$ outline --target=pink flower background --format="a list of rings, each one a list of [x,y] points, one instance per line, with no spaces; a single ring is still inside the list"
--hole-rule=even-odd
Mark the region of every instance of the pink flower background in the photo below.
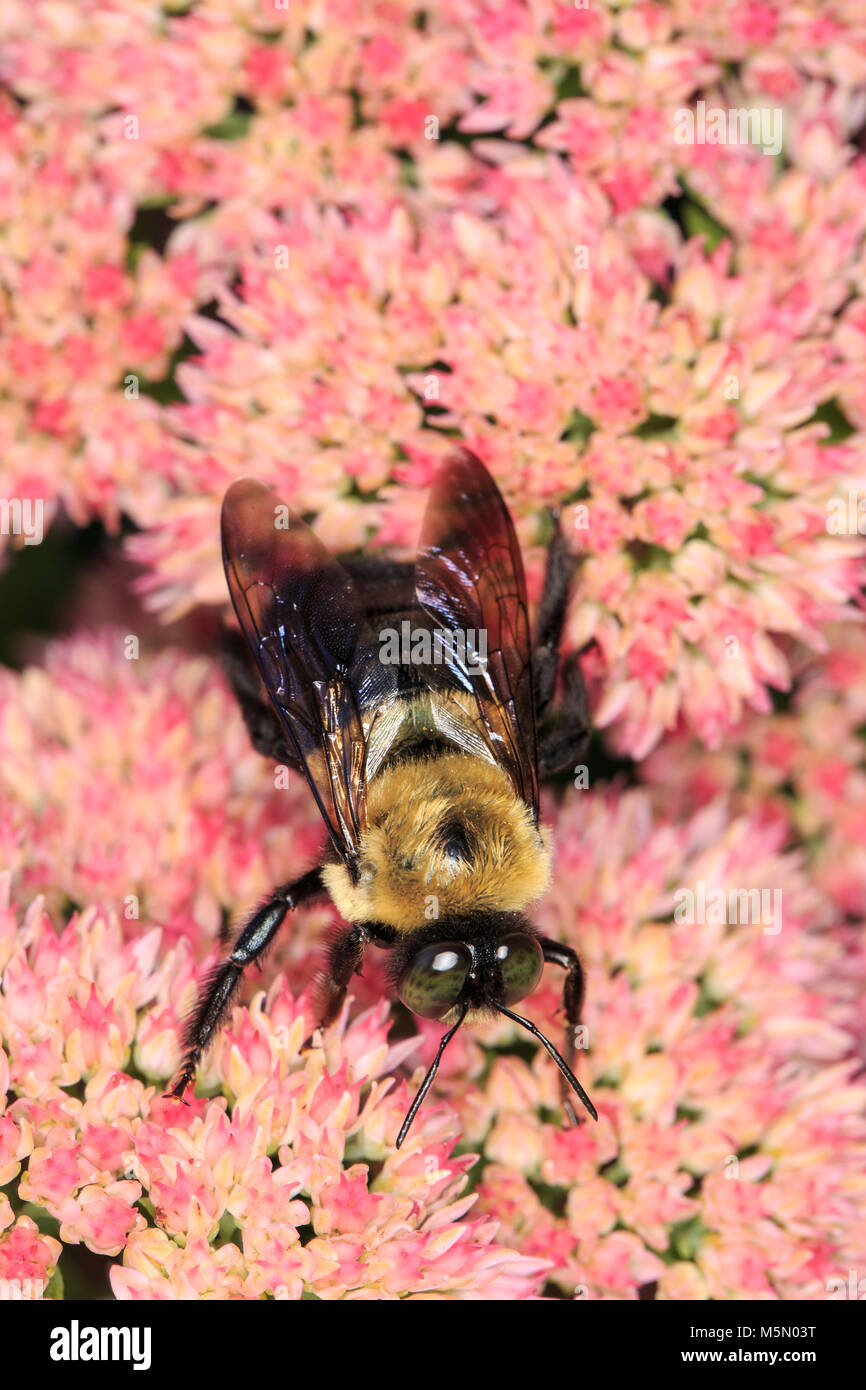
[[[827,523],[866,483],[866,21],[860,0],[672,0],[668,3],[362,0],[5,0],[0,19],[0,497],[42,500],[49,550],[78,557],[49,638],[34,636],[14,597],[39,585],[42,548],[5,535],[0,601],[14,665],[0,679],[0,1279],[43,1280],[49,1297],[186,1298],[820,1298],[866,1261],[866,948],[866,649],[863,639],[864,536]],[[207,1060],[188,1109],[161,1098],[179,1058],[178,1027],[226,926],[271,886],[316,862],[322,828],[303,784],[282,785],[251,747],[212,653],[226,594],[218,552],[218,505],[230,480],[248,473],[274,485],[337,551],[365,547],[412,555],[428,482],[457,437],[479,452],[515,515],[536,599],[552,504],[582,562],[565,644],[581,651],[596,725],[588,785],[550,788],[544,808],[557,842],[556,884],[535,914],[540,927],[579,949],[589,977],[580,1075],[599,1107],[599,1124],[563,1129],[554,1067],[505,1021],[459,1034],[405,1147],[392,1147],[412,1090],[442,1030],[392,1011],[373,953],[342,1020],[304,1048],[315,1021],[311,985],[334,911],[300,911]],[[677,111],[696,104],[779,110],[784,148],[676,142]],[[697,884],[780,892],[783,926],[677,921],[677,892]],[[558,1039],[560,977],[550,970],[526,1011]]]

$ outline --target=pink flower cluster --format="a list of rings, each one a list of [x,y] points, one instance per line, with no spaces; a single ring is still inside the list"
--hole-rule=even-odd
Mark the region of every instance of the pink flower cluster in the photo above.
[[[535,917],[546,932],[579,948],[587,973],[586,1022],[590,1052],[581,1074],[599,1109],[599,1123],[568,1130],[559,1124],[557,1075],[542,1051],[529,1064],[507,1052],[521,1032],[506,1022],[466,1036],[446,1053],[442,1083],[462,1116],[464,1136],[489,1159],[479,1188],[481,1208],[503,1220],[503,1235],[525,1252],[554,1260],[548,1279],[581,1297],[633,1298],[641,1284],[656,1283],[659,1298],[826,1298],[827,1280],[861,1261],[866,1231],[861,1176],[866,1143],[866,1089],[858,1058],[863,1026],[862,993],[866,956],[861,933],[841,934],[794,854],[784,852],[784,829],[754,816],[730,819],[720,801],[678,826],[654,814],[645,791],[579,798],[557,818],[556,885]],[[778,922],[677,920],[677,895],[702,881],[712,889],[773,884],[781,897]],[[562,1026],[557,981],[551,971],[524,1010],[555,1040]],[[496,1050],[486,1081],[484,1048]]]
[[[408,1101],[405,1084],[396,1088],[387,1073],[416,1048],[414,1038],[389,1047],[386,1003],[306,1044],[315,1022],[306,995],[296,1000],[280,983],[236,1017],[207,1073],[217,1098],[183,1105],[160,1095],[179,1059],[177,1024],[195,985],[192,958],[184,943],[166,953],[157,928],[126,944],[117,925],[89,908],[57,934],[36,900],[20,923],[8,905],[9,875],[4,876],[0,931],[3,995],[0,1004],[0,1092],[15,1097],[0,1118],[0,1175],[12,1194],[0,1197],[0,1279],[41,1279],[56,1294],[62,1290],[61,1246],[83,1243],[94,1253],[124,1257],[111,1266],[111,1285],[116,1298],[369,1298],[420,1297],[518,1298],[530,1296],[546,1263],[493,1241],[498,1224],[483,1216],[462,1220],[477,1199],[462,1192],[472,1156],[452,1157],[456,1120],[441,1109],[430,1109],[400,1154],[392,1147]],[[60,1240],[40,1233],[31,1215],[15,1214],[23,1201],[58,1223]]]
[[[0,72],[11,93],[0,106],[0,444],[0,493],[61,503],[75,519],[131,517],[143,531],[129,542],[153,602],[169,615],[224,601],[215,536],[215,513],[227,482],[242,472],[272,480],[337,548],[375,542],[412,549],[423,485],[456,431],[489,461],[519,514],[524,542],[537,542],[541,507],[573,500],[574,546],[588,557],[569,638],[591,646],[600,717],[626,751],[642,757],[681,717],[711,745],[790,677],[779,643],[787,634],[812,644],[856,592],[861,537],[827,534],[827,507],[864,469],[866,164],[850,142],[863,120],[866,32],[857,0],[789,8],[767,0],[576,7],[563,1],[413,3],[203,0],[191,7],[9,0],[0,21]],[[697,101],[779,115],[785,162],[750,144],[679,143],[677,118]],[[742,659],[718,681],[720,639],[737,637]],[[687,193],[686,237],[665,204]],[[838,441],[829,437],[827,410],[842,413]]]
[[[813,881],[842,914],[858,920],[866,916],[866,747],[862,736],[866,725],[866,642],[861,622],[841,626],[830,631],[828,650],[820,655],[798,658],[797,687],[788,710],[764,717],[750,716],[735,732],[735,739],[712,753],[683,733],[669,739],[643,763],[643,774],[667,807],[695,808],[724,795],[742,809],[753,809],[768,818],[780,818],[788,831],[807,846]]]
[[[44,519],[130,527],[125,568],[89,573],[70,626],[104,624],[47,644],[23,673],[0,670],[0,1280],[28,1280],[60,1298],[79,1244],[107,1262],[106,1293],[122,1298],[717,1298],[818,1299],[866,1259],[864,1015],[866,885],[866,672],[861,605],[866,555],[866,21],[861,0],[637,0],[532,0],[293,0],[283,9],[269,0],[5,0],[0,17],[0,540],[7,559],[14,500],[44,503]],[[578,949],[587,971],[586,1033],[577,1068],[599,1108],[599,1124],[562,1128],[556,1068],[505,1020],[458,1034],[403,1150],[393,1140],[441,1029],[390,1042],[382,963],[373,952],[338,1023],[317,1031],[311,990],[332,908],[299,911],[204,1064],[189,1107],[164,1099],[201,969],[217,960],[227,925],[272,886],[316,863],[323,829],[306,789],[257,757],[206,643],[226,602],[216,519],[227,484],[246,473],[273,484],[333,549],[413,554],[428,482],[457,436],[486,460],[513,510],[536,600],[553,506],[581,563],[565,644],[581,651],[596,729],[638,785],[570,789],[544,806],[558,845],[554,886],[536,915],[541,928]],[[750,142],[681,140],[682,121],[700,108],[757,120]],[[525,1011],[559,1039],[561,982],[552,966]],[[132,568],[149,610],[194,635],[191,655],[164,645],[130,597]],[[724,911],[683,913],[690,894],[722,896]],[[760,917],[730,911],[756,893]]]
[[[236,703],[209,659],[184,659],[175,651],[134,658],[126,633],[106,629],[97,640],[76,638],[49,650],[42,665],[28,669],[22,677],[0,670],[0,838],[5,868],[16,870],[19,901],[41,892],[54,915],[62,915],[69,905],[94,905],[118,916],[126,931],[137,938],[145,921],[159,922],[171,941],[182,935],[195,949],[205,949],[217,936],[225,915],[243,910],[296,866],[299,872],[313,862],[321,842],[321,823],[314,805],[297,780],[278,789],[273,771],[253,752]]]
[[[542,930],[579,948],[586,970],[588,1047],[578,1068],[600,1111],[599,1125],[562,1129],[555,1067],[540,1049],[526,1062],[509,1021],[460,1032],[404,1149],[392,1148],[412,1092],[399,1069],[428,1062],[441,1029],[422,1023],[421,1036],[390,1044],[380,968],[371,960],[348,1013],[323,1035],[315,1032],[310,982],[330,912],[307,913],[282,951],[298,992],[268,966],[269,989],[238,1010],[200,1072],[204,1097],[185,1107],[161,1096],[179,1061],[178,1025],[192,1003],[197,969],[192,946],[215,959],[213,915],[263,888],[271,872],[256,816],[276,818],[248,756],[237,749],[237,786],[226,776],[241,722],[205,662],[168,652],[127,662],[119,639],[70,641],[47,651],[44,667],[5,677],[0,746],[16,820],[4,837],[11,864],[4,891],[20,901],[42,880],[53,914],[38,897],[22,916],[5,904],[0,919],[0,1093],[9,1093],[0,1122],[0,1278],[43,1278],[51,1291],[62,1288],[64,1244],[113,1257],[110,1282],[117,1297],[536,1297],[546,1286],[575,1297],[629,1298],[651,1283],[660,1298],[819,1298],[866,1250],[862,1170],[866,1149],[866,1084],[858,1074],[866,952],[787,844],[789,828],[767,800],[734,818],[718,797],[690,817],[654,810],[650,791],[574,793],[559,812],[549,804],[558,848],[554,887],[536,916]],[[679,920],[677,895],[701,882],[716,888],[774,885],[784,910],[770,921]],[[559,980],[552,967],[525,1009],[555,1041],[560,1037]],[[204,803],[212,807],[213,855],[194,832]],[[86,836],[75,821],[75,777],[87,780]],[[303,816],[274,845],[313,841]],[[113,870],[92,868],[98,844],[115,856]],[[141,919],[125,919],[122,903],[140,894]],[[133,763],[143,740],[155,781]],[[66,922],[61,902],[94,900]],[[171,844],[148,821],[154,798]],[[148,862],[134,847],[153,836]]]

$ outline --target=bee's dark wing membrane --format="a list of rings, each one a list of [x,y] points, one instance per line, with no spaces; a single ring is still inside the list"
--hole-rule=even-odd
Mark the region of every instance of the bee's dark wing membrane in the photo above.
[[[433,689],[448,689],[452,699],[466,712],[475,701],[475,729],[538,821],[538,796],[536,727],[530,631],[523,564],[513,523],[499,489],[482,463],[469,450],[461,449],[444,463],[435,477],[425,515],[416,565],[416,593],[419,606],[444,632],[468,634],[486,634],[486,662],[464,657],[458,642],[445,649],[443,663],[425,672]]]
[[[345,860],[355,859],[366,820],[365,773],[367,735],[377,707],[389,698],[388,674],[371,651],[358,647],[360,597],[350,576],[301,519],[282,504],[272,491],[251,479],[239,479],[227,491],[222,508],[222,542],[224,567],[234,608],[268,690],[305,772],[337,851]]]

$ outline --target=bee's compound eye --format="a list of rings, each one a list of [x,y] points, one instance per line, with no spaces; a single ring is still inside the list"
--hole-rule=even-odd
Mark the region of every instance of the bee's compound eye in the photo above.
[[[425,1018],[442,1019],[458,1000],[471,966],[471,953],[464,944],[457,942],[444,942],[426,947],[417,953],[406,968],[398,984],[398,994],[403,1003],[414,1013]]]
[[[515,933],[504,937],[495,951],[502,978],[506,1004],[517,1002],[532,993],[539,981],[543,967],[543,955],[538,941],[533,937],[523,933]]]

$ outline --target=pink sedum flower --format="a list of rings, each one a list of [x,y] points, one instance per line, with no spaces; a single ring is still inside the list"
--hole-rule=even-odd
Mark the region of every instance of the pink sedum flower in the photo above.
[[[71,920],[59,938],[36,901],[19,924],[7,905],[0,921],[3,966],[0,1029],[9,1106],[0,1123],[8,1183],[28,1163],[12,1193],[13,1203],[29,1202],[59,1223],[60,1240],[39,1236],[32,1220],[6,1209],[0,1256],[4,1278],[48,1277],[65,1245],[83,1243],[94,1253],[117,1257],[110,1273],[114,1295],[121,1298],[418,1297],[532,1297],[547,1263],[496,1242],[497,1222],[468,1216],[476,1198],[461,1194],[472,1156],[453,1157],[454,1117],[440,1107],[429,1107],[401,1153],[392,1146],[409,1100],[404,1083],[395,1089],[390,1072],[416,1048],[415,1039],[387,1044],[387,1003],[308,1041],[315,1022],[309,996],[295,999],[280,979],[274,983],[266,1012],[261,994],[222,1036],[202,1079],[213,1097],[182,1105],[159,1094],[178,1063],[177,1027],[191,1002],[194,978],[187,945],[170,948],[160,965],[92,909]],[[154,1078],[136,1075],[136,1034],[155,1008],[174,1017],[175,1050]],[[79,998],[86,998],[95,1040],[89,1057],[81,1053]],[[53,1056],[40,1049],[38,1070],[33,1066],[33,1041],[46,1031],[57,1040]]]
[[[145,919],[163,926],[169,934],[208,945],[218,933],[223,911],[246,910],[300,858],[313,862],[322,838],[321,822],[298,778],[278,785],[274,773],[252,750],[235,701],[210,662],[167,652],[128,659],[129,635],[107,630],[97,641],[83,637],[53,648],[43,667],[30,667],[23,676],[0,672],[0,740],[5,751],[0,779],[0,825],[21,890],[42,892],[55,911],[69,902],[94,902],[117,914],[144,953],[157,951],[156,941],[141,928]],[[85,996],[77,1001],[76,1043],[84,1066],[105,1030],[101,1004]],[[154,1013],[139,1046],[155,1053],[165,1046],[164,1021]],[[19,994],[32,987],[22,979]]]
[[[300,2],[263,17],[255,6],[131,7],[119,28],[113,4],[6,0],[0,72],[12,93],[0,108],[4,158],[0,192],[0,495],[43,502],[45,526],[63,509],[77,523],[134,521],[127,549],[146,568],[141,587],[166,618],[225,601],[215,525],[219,501],[232,477],[252,472],[282,489],[335,549],[378,543],[410,553],[418,535],[405,462],[439,457],[457,433],[486,457],[520,516],[527,545],[538,539],[541,508],[578,501],[587,514],[573,541],[587,561],[568,634],[595,651],[600,716],[617,748],[641,759],[681,720],[713,747],[751,710],[762,713],[789,678],[781,644],[789,634],[812,648],[857,595],[861,537],[828,535],[825,504],[863,469],[862,336],[866,173],[857,145],[866,63],[856,6],[785,8],[736,0],[723,5],[490,5],[464,0],[428,11],[417,1],[388,11]],[[781,114],[784,166],[753,144],[678,143],[677,119],[700,100],[719,109],[767,106]],[[668,633],[644,601],[660,576],[682,611]],[[745,652],[736,670],[719,665],[719,637],[738,637]],[[693,219],[684,234],[664,205],[685,193]],[[840,409],[846,438],[829,439],[826,415]]]
[[[2,1220],[4,1208],[0,1208],[0,1224],[6,1227],[0,1230],[0,1279],[16,1282],[25,1289],[38,1289],[41,1293],[45,1291],[56,1268],[62,1247],[60,1242],[49,1236],[40,1234],[36,1224],[29,1216],[21,1216],[11,1225],[11,1208],[4,1196],[7,1220]]]
[[[553,888],[535,914],[541,929],[578,947],[587,973],[586,1037],[578,1068],[599,1109],[599,1124],[561,1128],[557,1072],[544,1051],[516,1055],[517,1034],[508,1020],[463,1029],[444,1059],[435,1088],[401,1152],[393,1141],[442,1028],[422,1021],[418,1036],[391,1043],[380,965],[373,960],[358,999],[326,1033],[316,1032],[312,992],[295,993],[281,974],[235,1013],[199,1072],[200,1096],[185,1107],[161,1095],[179,1062],[179,1027],[192,1002],[197,972],[192,948],[213,951],[206,932],[169,930],[149,919],[126,921],[108,899],[73,916],[57,933],[38,898],[19,917],[5,899],[0,919],[0,1066],[6,1102],[0,1117],[0,1157],[9,1195],[1,1241],[23,1241],[21,1203],[55,1221],[59,1239],[31,1235],[50,1278],[64,1247],[80,1243],[110,1260],[115,1297],[534,1298],[544,1291],[575,1297],[633,1298],[647,1284],[661,1297],[821,1297],[834,1270],[856,1266],[866,1231],[859,1174],[863,1159],[862,1082],[856,1077],[864,957],[786,843],[787,825],[762,804],[733,818],[718,798],[691,818],[654,812],[648,792],[604,793],[548,806],[559,849]],[[102,640],[81,638],[48,650],[46,665],[63,697],[55,703],[103,778],[126,746],[122,730],[142,718],[163,719],[203,663],[166,654],[127,664]],[[699,883],[727,890],[763,885],[782,896],[778,931],[757,920],[683,920],[676,903]],[[8,681],[4,737],[14,747],[39,701],[38,670]],[[225,744],[225,716],[174,750],[177,775],[194,787],[193,766]],[[299,982],[311,979],[320,938],[312,916],[282,949]],[[559,982],[550,969],[525,1009],[554,1040],[559,1039]],[[114,698],[124,688],[113,723],[116,752],[100,761],[87,750],[87,720]],[[92,842],[116,833],[116,799],[105,795],[90,806]],[[17,869],[5,878],[7,895],[41,853],[38,835],[17,841]],[[171,850],[195,877],[197,850]],[[485,1159],[474,1193],[465,1191],[476,1158]],[[857,710],[855,663],[847,697]],[[26,809],[23,780],[10,793]]]
[[[849,979],[863,968],[863,952],[850,952],[795,855],[783,854],[784,826],[760,818],[728,820],[721,802],[681,825],[652,817],[646,794],[598,795],[567,806],[555,824],[559,853],[553,889],[537,915],[541,928],[578,948],[588,974],[585,1016],[590,1050],[579,1054],[579,1074],[599,1107],[599,1124],[559,1129],[557,1074],[541,1052],[530,1065],[506,1054],[515,1037],[506,1023],[474,1028],[471,1048],[493,1049],[494,1062],[485,1082],[474,1065],[446,1056],[439,1077],[472,1131],[484,1089],[486,1138],[475,1139],[489,1160],[479,1187],[482,1209],[499,1218],[518,1249],[552,1258],[551,1284],[578,1297],[634,1297],[645,1283],[660,1297],[825,1298],[825,1277],[814,1262],[829,1246],[836,1271],[859,1256],[866,1227],[858,1174],[866,1133],[856,1115],[863,1102],[856,1044],[862,1021]],[[711,886],[776,885],[785,911],[777,934],[770,923],[672,919],[678,894],[702,881]],[[557,980],[547,978],[524,1009],[555,1042],[559,1033]],[[668,1274],[671,1260],[688,1263],[690,1273]]]
[[[861,731],[866,719],[866,663],[861,623],[850,623],[831,630],[826,652],[796,661],[794,693],[786,711],[744,720],[736,731],[736,741],[711,753],[682,733],[667,741],[645,764],[645,777],[669,806],[700,806],[720,795],[732,796],[738,806],[757,810],[763,817],[779,819],[807,848],[815,884],[842,913],[859,920],[866,909],[866,768]]]
[[[823,1298],[829,1279],[864,1261],[862,1077],[866,683],[859,639],[864,542],[855,514],[866,460],[866,166],[862,146],[866,53],[858,5],[729,0],[725,4],[453,0],[386,7],[297,0],[286,10],[230,2],[159,6],[106,1],[4,0],[0,35],[0,500],[40,508],[39,523],[133,525],[124,545],[146,605],[201,649],[226,603],[216,524],[225,487],[243,473],[274,484],[336,552],[372,547],[411,557],[435,466],[459,436],[489,465],[512,509],[537,603],[552,506],[581,565],[565,645],[581,652],[595,727],[647,786],[551,801],[558,876],[537,920],[579,950],[589,975],[580,1069],[600,1108],[599,1124],[561,1128],[556,1070],[503,1020],[459,1034],[404,1150],[392,1143],[440,1027],[390,1042],[381,963],[372,959],[339,1023],[317,1034],[309,984],[333,910],[304,910],[279,943],[262,993],[240,1006],[200,1072],[200,1096],[186,1109],[160,1095],[179,1060],[178,1028],[228,920],[320,853],[323,830],[301,779],[276,775],[255,753],[211,656],[166,651],[140,616],[141,652],[126,631],[128,569],[93,577],[83,605],[107,630],[48,645],[34,666],[0,675],[0,1277],[34,1281],[56,1298],[77,1244],[106,1260],[115,1298],[636,1298]],[[780,115],[778,155],[756,143],[679,142],[676,126],[700,102]],[[737,920],[681,921],[676,905],[695,887],[781,894],[780,931]],[[557,1037],[560,986],[550,970],[526,1009]],[[854,496],[855,525],[828,522]],[[4,522],[6,548],[34,540]]]

